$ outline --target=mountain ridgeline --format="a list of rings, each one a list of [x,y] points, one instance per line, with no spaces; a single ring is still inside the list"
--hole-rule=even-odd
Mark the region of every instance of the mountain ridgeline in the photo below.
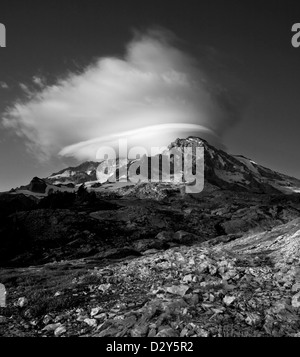
[[[182,150],[186,147],[190,147],[194,149],[198,147],[204,147],[204,178],[206,184],[211,184],[221,189],[237,190],[255,193],[267,193],[274,194],[278,193],[291,194],[300,192],[300,180],[285,175],[264,167],[249,159],[241,155],[231,155],[212,146],[204,140],[196,137],[189,137],[186,139],[178,139],[168,146],[169,150],[175,149]],[[63,187],[65,190],[78,188],[82,184],[91,189],[98,188],[102,185],[108,183],[111,179],[115,177],[117,181],[125,182],[130,181],[129,177],[119,175],[119,172],[128,172],[133,164],[137,167],[139,162],[142,167],[144,160],[148,160],[149,173],[148,177],[142,176],[140,182],[146,182],[151,181],[150,177],[151,167],[151,159],[144,156],[139,160],[126,160],[122,159],[110,160],[110,167],[107,168],[107,162],[95,162],[91,161],[85,162],[76,167],[69,167],[51,175],[44,179],[40,179],[35,177],[29,185],[20,187],[16,191],[26,190],[38,193],[48,193],[49,189],[52,191]],[[171,167],[174,159],[171,155]],[[165,151],[162,155],[169,154]]]

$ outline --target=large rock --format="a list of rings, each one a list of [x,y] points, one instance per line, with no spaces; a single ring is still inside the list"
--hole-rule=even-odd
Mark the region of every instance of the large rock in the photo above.
[[[177,337],[179,336],[178,332],[173,329],[169,327],[167,327],[163,329],[158,332],[155,337]]]
[[[140,240],[134,241],[132,245],[134,249],[138,251],[139,252],[141,252],[152,249],[161,249],[164,247],[164,243],[158,240],[148,239],[142,239]]]
[[[299,292],[293,296],[292,301],[292,306],[295,308],[299,308],[300,306],[300,292]]]
[[[189,290],[189,286],[185,285],[173,285],[169,287],[167,287],[166,286],[165,291],[171,294],[176,295],[184,296],[187,292]]]
[[[173,241],[182,244],[186,244],[190,243],[195,242],[198,240],[198,237],[195,235],[185,231],[181,230],[179,231],[178,231],[174,234]]]
[[[36,193],[45,193],[46,191],[47,185],[45,181],[37,177],[34,177],[30,183],[29,186],[29,190]]]
[[[171,242],[174,238],[174,232],[170,231],[163,231],[159,233],[158,233],[156,237],[155,238],[156,240],[160,242],[165,243]]]

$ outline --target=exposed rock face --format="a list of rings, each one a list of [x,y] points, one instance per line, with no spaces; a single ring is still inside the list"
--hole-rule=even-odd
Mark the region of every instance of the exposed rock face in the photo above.
[[[40,193],[45,193],[46,191],[47,185],[45,181],[37,177],[34,177],[30,183],[29,186],[29,190],[33,192]]]

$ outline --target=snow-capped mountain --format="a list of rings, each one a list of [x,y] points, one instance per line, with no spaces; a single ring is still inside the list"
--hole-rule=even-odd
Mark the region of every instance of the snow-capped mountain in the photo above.
[[[70,167],[62,170],[47,177],[48,181],[55,185],[66,184],[79,184],[84,183],[88,181],[97,181],[96,175],[96,171],[99,164],[98,162],[88,161],[83,163],[76,167]]]
[[[125,172],[127,171],[127,166],[130,166],[133,160],[120,159],[118,158],[115,160],[109,160],[109,166],[105,161],[104,163],[91,161],[85,162],[76,167],[70,167],[62,170],[47,177],[45,180],[50,183],[54,185],[64,186],[68,185],[69,187],[79,185],[84,183],[88,187],[99,184],[105,183],[110,177],[114,176],[116,172],[122,167],[126,167]],[[123,179],[127,179],[127,175],[122,177],[118,175],[119,180]]]
[[[277,172],[262,166],[252,160],[240,155],[231,155],[210,145],[207,141],[197,137],[189,137],[186,139],[178,139],[169,145],[169,149],[176,147],[199,146],[204,148],[205,168],[205,181],[215,185],[221,188],[230,189],[238,189],[261,193],[283,193],[288,194],[300,192],[300,180]]]
[[[300,193],[300,180],[285,175],[264,167],[249,159],[241,155],[231,155],[210,145],[207,141],[197,137],[189,137],[185,139],[177,139],[168,146],[168,150],[161,154],[165,155],[174,148],[182,151],[184,147],[204,147],[204,174],[205,184],[209,183],[222,189],[248,191],[255,193],[282,193],[287,194]],[[48,193],[49,189],[56,190],[73,190],[83,183],[91,189],[96,188],[108,182],[108,179],[117,175],[117,180],[130,183],[130,179],[127,174],[133,164],[137,167],[143,164],[144,160],[148,160],[150,173],[151,167],[151,158],[144,156],[138,160],[127,160],[119,159],[110,161],[111,166],[104,162],[97,162],[91,161],[85,162],[75,167],[69,167],[51,175],[43,179],[34,178],[30,184],[21,188],[34,192],[43,193]],[[141,175],[141,181],[148,181],[147,177]],[[45,182],[44,186],[41,181]]]

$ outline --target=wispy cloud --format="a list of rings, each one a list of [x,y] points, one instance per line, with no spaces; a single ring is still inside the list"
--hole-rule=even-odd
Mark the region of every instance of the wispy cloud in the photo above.
[[[32,93],[31,92],[29,88],[26,84],[22,83],[20,83],[19,86],[24,93],[28,94]]]
[[[40,88],[44,88],[46,84],[45,83],[45,79],[41,76],[39,76],[35,75],[37,76],[33,76],[32,80],[34,84]]]
[[[64,155],[69,155],[82,159],[95,159],[97,138],[108,138],[119,133],[133,137],[135,144],[144,145],[154,141],[163,145],[168,144],[171,127],[178,136],[188,130],[184,130],[185,124],[193,124],[193,133],[210,132],[217,137],[221,137],[225,129],[235,121],[232,108],[223,90],[209,79],[193,57],[181,50],[175,45],[176,39],[171,33],[160,29],[153,29],[143,33],[136,34],[133,40],[128,44],[123,58],[109,57],[100,58],[79,74],[71,74],[66,78],[60,80],[54,85],[46,86],[41,77],[34,77],[33,82],[40,88],[32,92],[26,101],[14,103],[6,113],[2,120],[3,126],[15,130],[16,134],[25,138],[28,147],[43,159],[59,152]],[[157,130],[157,127],[164,124],[172,125],[166,130]],[[21,84],[25,93],[29,91],[28,86]],[[182,124],[179,129],[178,124]]]

